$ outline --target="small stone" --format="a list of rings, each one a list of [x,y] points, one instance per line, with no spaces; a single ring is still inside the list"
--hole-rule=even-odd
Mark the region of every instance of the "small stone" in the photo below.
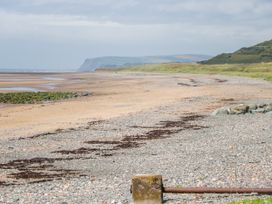
[[[270,104],[269,104],[264,108],[265,110],[265,112],[269,112],[272,111],[272,103]]]
[[[265,113],[266,112],[264,108],[259,108],[255,110],[250,111],[253,113]]]
[[[88,92],[84,92],[80,95],[83,96],[88,96],[92,94]]]
[[[252,111],[257,109],[258,106],[255,104],[249,104],[248,107],[249,105],[248,112],[252,112]]]
[[[223,107],[218,109],[217,109],[214,111],[213,112],[211,115],[215,116],[218,115],[225,115],[229,114],[229,110],[227,108]]]
[[[268,105],[264,103],[260,103],[259,105],[258,103],[258,108],[263,108],[267,106]]]

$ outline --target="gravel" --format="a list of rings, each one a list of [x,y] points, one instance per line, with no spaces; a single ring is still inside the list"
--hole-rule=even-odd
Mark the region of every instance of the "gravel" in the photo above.
[[[272,118],[269,114],[213,116],[208,112],[199,108],[194,111],[187,111],[189,106],[199,107],[204,104],[215,104],[218,100],[210,97],[187,98],[188,99],[145,111],[91,124],[87,127],[83,127],[77,130],[64,131],[60,130],[57,134],[41,135],[34,138],[23,138],[14,140],[0,139],[0,203],[55,203],[64,204],[68,203],[121,204],[131,203],[130,187],[131,177],[137,174],[162,174],[164,186],[185,186],[232,187],[272,187],[271,163],[272,159]],[[174,195],[168,194],[164,196],[165,203],[214,203],[219,204],[237,200],[253,198],[257,195]],[[105,144],[97,142],[102,140],[113,144]],[[151,134],[155,131],[157,138]],[[122,144],[124,147],[118,148],[117,146]]]

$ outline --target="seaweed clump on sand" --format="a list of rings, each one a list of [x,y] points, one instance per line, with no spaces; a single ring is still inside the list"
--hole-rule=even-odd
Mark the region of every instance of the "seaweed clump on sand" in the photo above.
[[[46,102],[51,101],[55,101],[68,99],[91,95],[91,93],[83,92],[85,93],[77,92],[14,92],[10,93],[0,93],[0,103],[11,104],[32,104]]]

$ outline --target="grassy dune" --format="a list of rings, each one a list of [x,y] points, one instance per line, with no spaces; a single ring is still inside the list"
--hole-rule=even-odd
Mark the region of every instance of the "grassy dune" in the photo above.
[[[245,64],[231,64],[215,65],[211,65],[183,63],[176,63],[174,64],[153,64],[131,67],[117,69],[120,71],[144,72],[150,72],[173,73],[184,73],[207,74],[220,74],[227,75],[240,76],[265,79],[265,80],[272,81],[272,63]]]

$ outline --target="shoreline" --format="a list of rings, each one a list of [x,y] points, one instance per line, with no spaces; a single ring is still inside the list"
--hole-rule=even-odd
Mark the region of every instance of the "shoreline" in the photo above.
[[[102,72],[104,73],[81,73],[50,75],[51,78],[56,77],[65,79],[57,82],[56,91],[88,91],[93,93],[92,96],[69,100],[42,104],[12,105],[8,105],[0,108],[0,138],[8,137],[13,138],[31,136],[48,132],[53,132],[59,129],[63,129],[78,128],[92,121],[109,119],[110,118],[146,110],[156,107],[173,103],[184,99],[205,96],[213,97],[218,99],[218,106],[213,107],[216,108],[227,103],[224,99],[233,99],[233,103],[252,98],[271,99],[271,83],[260,80],[212,75],[176,74],[172,74],[122,73]],[[35,83],[44,83],[44,81],[39,82],[37,78]],[[41,75],[42,79],[47,76]],[[24,76],[18,75],[19,78]]]

